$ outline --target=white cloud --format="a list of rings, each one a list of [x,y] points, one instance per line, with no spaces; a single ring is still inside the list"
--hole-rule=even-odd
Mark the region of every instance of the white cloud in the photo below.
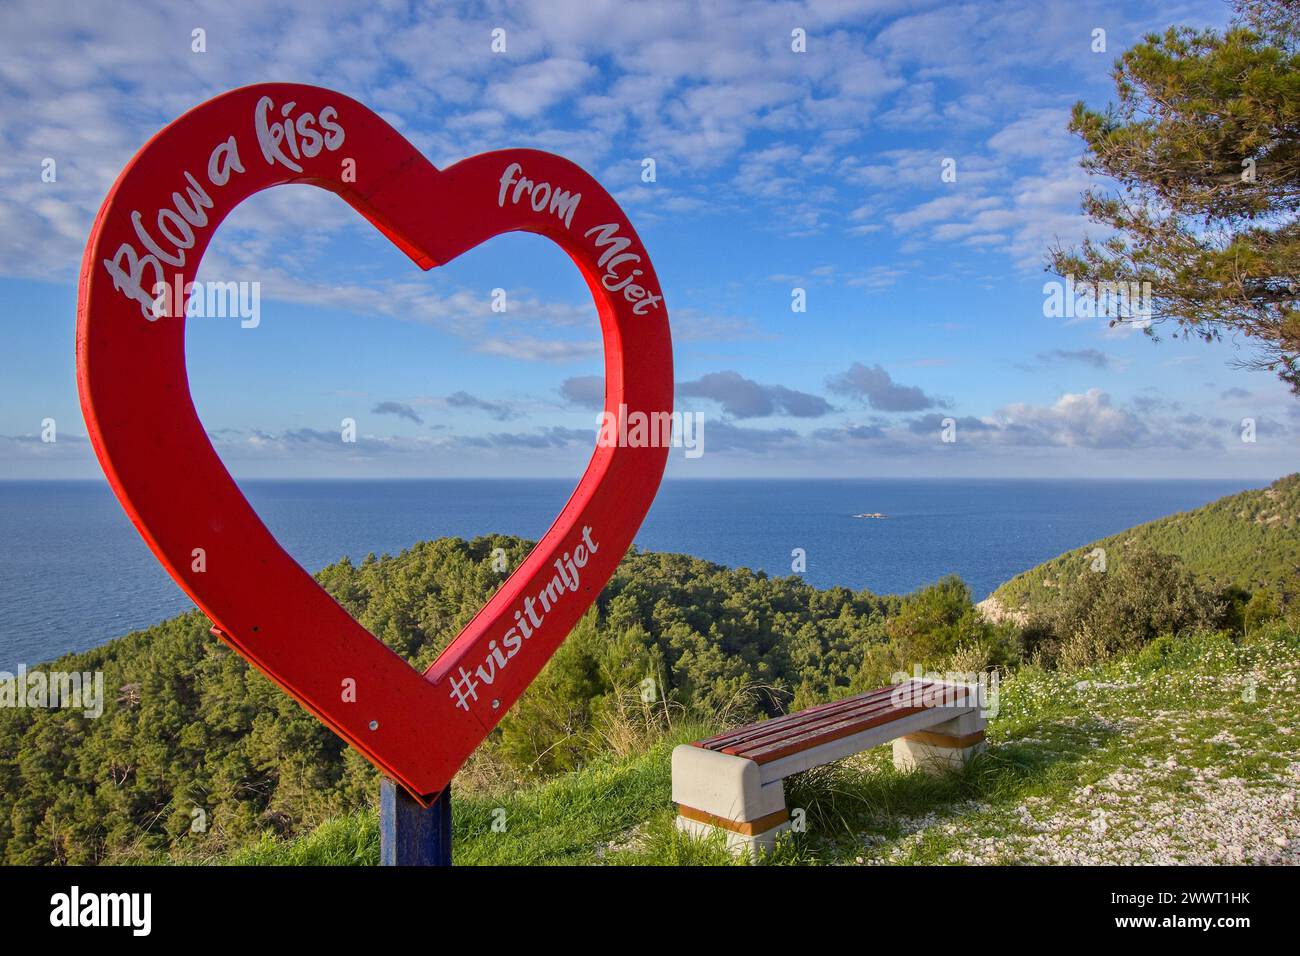
[[[490,83],[486,91],[487,99],[515,117],[531,118],[537,116],[566,96],[571,96],[597,76],[599,71],[591,64],[570,58],[555,57],[527,64],[514,69],[506,79]]]
[[[1120,448],[1152,443],[1153,435],[1142,420],[1131,412],[1114,406],[1110,395],[1094,387],[1083,394],[1063,394],[1052,406],[1038,406],[1022,403],[1010,404],[994,415],[1005,439],[1014,444],[1046,444],[1090,448]]]

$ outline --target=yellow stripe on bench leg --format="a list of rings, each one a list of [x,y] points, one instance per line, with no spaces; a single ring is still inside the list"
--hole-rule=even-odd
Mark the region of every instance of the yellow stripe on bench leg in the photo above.
[[[678,804],[679,815],[689,820],[728,830],[747,836],[752,836],[763,833],[786,822],[790,819],[787,808],[750,821],[736,821],[687,806]]]
[[[904,735],[904,739],[921,743],[934,747],[956,749],[972,746],[983,741],[985,737],[985,732],[981,730],[961,737],[956,737],[924,731]]]

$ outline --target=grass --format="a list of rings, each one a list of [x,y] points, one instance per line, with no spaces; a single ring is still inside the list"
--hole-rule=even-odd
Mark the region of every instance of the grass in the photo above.
[[[1275,626],[1239,643],[1211,634],[1156,641],[1139,655],[1084,672],[1066,674],[1027,667],[1005,681],[988,732],[991,748],[962,772],[937,776],[897,773],[885,747],[787,780],[787,806],[803,811],[804,832],[791,835],[766,862],[771,865],[1226,862],[1298,862],[1300,849],[1294,794],[1300,769],[1300,634]],[[686,728],[633,758],[605,760],[544,783],[500,795],[457,793],[453,806],[457,864],[732,865],[720,841],[693,841],[676,832],[670,794],[671,746],[702,735],[703,728]],[[331,821],[297,840],[273,840],[206,862],[245,865],[376,865],[379,856],[376,815],[369,811]]]
[[[685,725],[642,754],[622,760],[610,757],[539,785],[497,795],[456,791],[452,803],[455,860],[458,865],[574,865],[628,862],[628,855],[622,844],[649,834],[658,849],[655,860],[637,862],[688,863],[731,862],[724,849],[677,838],[669,808],[671,747],[710,733],[712,728]],[[267,837],[251,847],[201,862],[231,865],[378,865],[379,839],[376,811],[367,810],[331,821],[298,838],[286,841]]]

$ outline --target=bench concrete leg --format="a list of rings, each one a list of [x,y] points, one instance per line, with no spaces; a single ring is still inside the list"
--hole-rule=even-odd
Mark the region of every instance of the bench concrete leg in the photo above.
[[[779,834],[789,829],[790,823],[781,780],[762,785],[758,765],[750,760],[689,745],[674,748],[672,759],[672,799],[678,806],[677,828],[683,832],[699,838],[719,832],[725,834],[727,848],[735,855],[748,855],[755,859],[774,848]]]
[[[790,822],[788,816],[783,822],[764,831],[750,834],[738,832],[728,827],[720,827],[679,815],[676,819],[677,829],[695,838],[703,839],[718,833],[724,834],[726,846],[734,857],[747,857],[754,862],[758,862],[764,854],[772,852],[775,848],[778,836],[790,829]]]
[[[893,757],[895,768],[905,772],[917,770],[934,773],[960,769],[986,747],[984,736],[986,719],[975,710],[924,731],[897,738],[893,743]]]

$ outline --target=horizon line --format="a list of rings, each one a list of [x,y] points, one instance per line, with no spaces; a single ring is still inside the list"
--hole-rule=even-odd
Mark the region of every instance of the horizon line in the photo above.
[[[682,483],[731,481],[834,482],[857,481],[1030,481],[1056,482],[1147,481],[1172,482],[1210,481],[1223,482],[1273,482],[1298,472],[1286,472],[1275,477],[1215,476],[1030,476],[1008,475],[982,476],[920,475],[864,476],[702,476],[697,477],[665,476],[661,483]],[[469,476],[318,476],[296,477],[282,476],[234,477],[235,482],[386,482],[465,481],[495,482],[522,481],[552,482],[565,481],[581,482],[582,475],[572,478],[560,476]],[[0,478],[0,484],[108,483],[107,477],[22,478]]]

